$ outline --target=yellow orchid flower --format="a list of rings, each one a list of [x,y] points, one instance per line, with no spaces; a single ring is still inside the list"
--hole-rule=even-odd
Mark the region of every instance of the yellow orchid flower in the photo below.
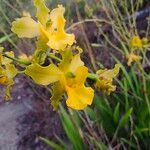
[[[116,86],[112,84],[113,80],[113,78],[117,76],[119,72],[120,68],[120,65],[118,64],[116,64],[114,68],[109,70],[107,69],[102,69],[97,71],[96,73],[99,79],[97,80],[95,86],[103,91],[109,95],[110,93],[115,91],[116,90]]]
[[[84,84],[88,75],[88,69],[84,65],[80,58],[80,54],[77,54],[73,56],[71,50],[67,50],[62,53],[63,61],[59,64],[58,68],[55,64],[50,64],[49,66],[43,67],[37,64],[33,64],[27,67],[26,71],[25,73],[31,77],[37,84],[46,85],[53,83],[53,92],[52,99],[51,97],[53,108],[57,110],[58,104],[60,100],[64,94],[64,92],[66,92],[68,97],[66,101],[67,106],[72,108],[74,109],[81,110],[88,106],[86,105],[91,105],[94,96],[94,92],[92,88],[88,87],[87,88]]]
[[[17,20],[12,23],[12,27],[11,30],[15,33],[21,38],[25,37],[27,38],[31,38],[35,37],[40,36],[45,40],[42,41],[45,41],[49,47],[55,50],[63,50],[67,45],[71,46],[75,41],[75,36],[72,34],[67,34],[64,29],[66,20],[65,21],[64,15],[65,9],[62,5],[58,5],[58,8],[53,9],[49,15],[50,10],[45,6],[44,0],[34,0],[34,5],[35,5],[37,9],[37,13],[36,15],[38,19],[38,22],[37,22],[31,18],[31,17],[29,14],[21,18],[15,19]]]
[[[63,50],[67,45],[71,46],[75,41],[75,36],[73,34],[69,34],[65,33],[65,30],[64,29],[66,20],[64,19],[64,15],[65,9],[62,5],[58,5],[58,8],[55,8],[55,9],[51,11],[50,17],[52,24],[52,34],[49,34],[48,39],[49,39],[48,43],[47,43],[50,48],[58,50]]]
[[[11,90],[13,83],[14,85],[13,79],[17,74],[17,70],[13,64],[10,63],[13,61],[9,60],[11,59],[5,58],[2,56],[1,55],[1,60],[0,65],[1,63],[0,70],[0,83],[1,85],[5,85],[6,87],[5,91],[4,92],[5,99],[8,100],[11,98],[10,94],[10,90]],[[14,53],[12,52],[7,52],[7,55],[10,56],[14,56]]]
[[[128,62],[127,61],[128,66],[132,66],[130,65],[134,62],[140,61],[142,58],[141,56],[136,55],[132,53],[128,55],[127,54],[127,58]]]
[[[136,48],[141,48],[142,46],[142,41],[139,36],[133,36],[133,38],[131,40],[131,47]]]
[[[144,38],[141,39],[139,36],[134,36],[131,40],[131,47],[134,48],[141,48],[149,46],[148,45],[148,39],[144,37]]]
[[[40,24],[45,27],[46,27],[46,22],[50,19],[49,16],[49,10],[46,6],[44,2],[44,0],[34,0],[34,5],[35,5],[37,9],[37,13],[36,15],[38,19],[38,21],[37,22],[31,18],[31,16],[28,12],[28,15],[25,14],[24,16],[24,13],[22,18],[18,18],[14,21],[12,23],[12,29],[11,27],[12,32],[16,33],[18,36],[18,37],[22,38],[26,37],[24,38],[31,38],[41,35],[40,30]]]

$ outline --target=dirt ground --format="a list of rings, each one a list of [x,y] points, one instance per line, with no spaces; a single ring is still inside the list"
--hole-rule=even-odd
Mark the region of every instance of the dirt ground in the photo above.
[[[0,99],[0,115],[1,113],[0,122],[0,150],[49,150],[50,148],[48,147],[39,140],[38,136],[46,137],[50,139],[54,139],[55,134],[56,135],[60,136],[62,132],[62,128],[59,119],[58,114],[51,109],[50,104],[48,98],[49,100],[49,94],[44,94],[45,90],[42,88],[38,89],[34,88],[40,95],[47,95],[47,97],[43,98],[46,100],[44,101],[36,95],[34,90],[33,92],[33,87],[30,86],[31,83],[27,82],[28,80],[23,77],[17,77],[15,80],[15,87],[12,92],[12,96],[13,98],[12,100],[8,102],[4,102],[3,98],[1,96]],[[0,88],[0,97],[2,94],[2,88]]]

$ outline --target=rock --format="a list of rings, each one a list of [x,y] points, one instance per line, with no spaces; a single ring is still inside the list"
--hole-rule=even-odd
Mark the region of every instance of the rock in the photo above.
[[[52,111],[52,108],[50,107],[49,94],[45,92],[45,89],[41,88],[42,87],[38,88],[32,84],[28,84],[27,79],[23,77],[19,78],[17,77],[15,81],[15,84],[12,93],[13,100],[6,102],[5,103],[1,96],[2,92],[2,90],[1,89],[0,96],[0,115],[1,113],[0,120],[0,150],[33,150],[31,149],[38,150],[49,150],[50,148],[39,140],[39,136],[46,137],[50,139],[54,139],[54,135],[61,135],[62,131],[62,129],[60,121],[57,112]],[[33,89],[36,90],[41,96],[42,94],[46,97],[42,100],[33,92]]]

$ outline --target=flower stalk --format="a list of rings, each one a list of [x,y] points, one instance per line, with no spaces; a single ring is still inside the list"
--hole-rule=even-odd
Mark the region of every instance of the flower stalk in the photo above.
[[[20,64],[26,65],[27,66],[31,64],[31,62],[29,61],[24,61],[20,59],[16,58],[14,58],[6,54],[3,54],[3,57],[5,57],[14,61]]]

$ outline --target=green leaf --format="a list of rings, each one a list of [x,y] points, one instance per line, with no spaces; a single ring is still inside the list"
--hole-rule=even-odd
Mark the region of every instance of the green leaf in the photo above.
[[[97,148],[95,149],[102,150],[108,150],[108,147],[104,144],[101,142],[97,142],[95,139],[94,141]]]
[[[120,103],[117,103],[117,104],[114,111],[113,117],[115,122],[117,123],[119,118],[119,111]]]
[[[90,119],[93,119],[91,120],[95,119],[95,113],[93,109],[94,108],[87,107],[85,111],[86,111]]]
[[[121,141],[125,143],[126,143],[132,147],[132,148],[137,149],[137,146],[135,145],[136,144],[124,138],[121,138]]]
[[[123,73],[127,80],[127,81],[129,84],[133,92],[136,93],[133,83],[133,82],[127,70],[126,69],[118,59],[113,56],[113,58],[114,58],[116,62],[120,64],[120,67]]]
[[[70,117],[61,105],[60,104],[60,109],[61,111],[60,116],[63,126],[68,138],[69,138],[70,141],[73,147],[73,150],[81,150],[85,149],[84,146],[82,138],[79,132],[80,128],[77,128],[73,123],[73,122]]]
[[[114,123],[113,117],[113,113],[112,109],[106,101],[108,101],[103,99],[105,98],[101,97],[95,96],[94,105],[97,111],[96,116],[96,118],[97,120],[100,125],[102,124],[104,129],[105,129],[105,132],[110,135],[113,136],[114,133],[116,129],[116,127]]]
[[[141,80],[139,80],[137,75],[136,74],[135,69],[137,69],[132,67],[131,70],[131,74],[135,84],[136,93],[140,96],[141,94],[141,84],[138,82]]]
[[[0,38],[0,43],[2,43],[8,40],[8,39],[14,35],[14,33],[10,33],[12,34],[6,35]]]
[[[124,127],[124,126],[128,120],[131,115],[131,114],[133,110],[133,108],[130,108],[121,119],[119,123],[119,127]]]
[[[39,139],[46,143],[48,145],[52,148],[54,148],[56,150],[65,150],[65,149],[61,147],[63,146],[60,146],[54,142],[45,138],[41,137],[39,137]]]

